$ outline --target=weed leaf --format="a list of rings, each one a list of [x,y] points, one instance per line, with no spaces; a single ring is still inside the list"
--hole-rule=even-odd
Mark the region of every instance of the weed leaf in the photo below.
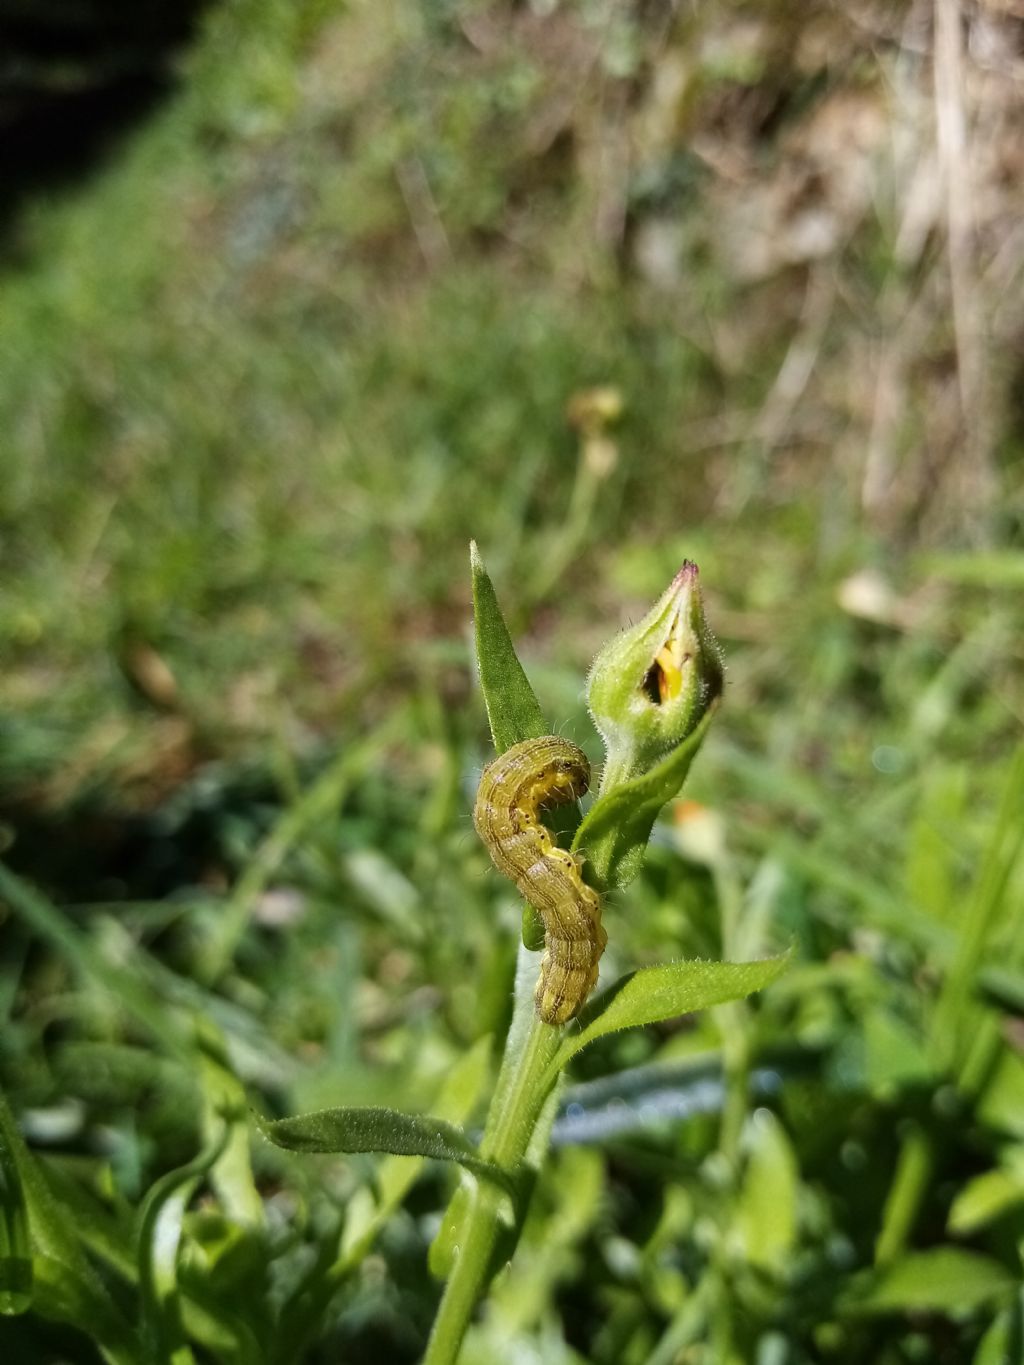
[[[192,1359],[182,1325],[177,1260],[184,1216],[191,1195],[198,1181],[209,1172],[224,1153],[232,1133],[232,1125],[224,1125],[216,1139],[190,1162],[164,1175],[149,1190],[139,1212],[138,1257],[144,1337],[155,1361],[187,1362]]]
[[[474,1174],[493,1182],[512,1193],[516,1192],[515,1182],[506,1171],[480,1157],[461,1129],[443,1120],[426,1116],[406,1114],[383,1107],[338,1107],[277,1120],[254,1115],[261,1132],[276,1145],[289,1150],[311,1153],[374,1153],[426,1157],[460,1164]]]
[[[566,1038],[553,1065],[560,1069],[573,1056],[598,1038],[623,1029],[651,1024],[744,997],[767,986],[779,976],[789,960],[789,953],[772,958],[746,963],[699,961],[681,961],[638,970],[622,978],[585,1008],[580,1018],[581,1031]]]
[[[544,736],[551,732],[517,656],[490,579],[474,542],[471,546],[471,567],[476,657],[488,719],[496,751],[499,755],[522,740]]]
[[[1008,1296],[1014,1288],[1014,1279],[999,1262],[978,1253],[948,1246],[942,1246],[909,1254],[868,1273],[854,1283],[840,1304],[850,1314],[886,1314],[894,1312],[931,1312],[944,1313],[970,1311]]]

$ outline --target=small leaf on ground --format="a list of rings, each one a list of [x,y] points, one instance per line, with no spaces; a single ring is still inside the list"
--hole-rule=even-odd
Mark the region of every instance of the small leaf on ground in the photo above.
[[[869,1314],[928,1311],[945,1314],[971,1311],[1008,1295],[1013,1290],[1014,1278],[999,1262],[977,1253],[953,1247],[937,1247],[929,1250],[908,1254],[856,1280],[840,1304],[848,1313]]]
[[[4,1097],[0,1094],[0,1151],[5,1169],[16,1177],[25,1208],[27,1229],[32,1250],[32,1311],[47,1318],[76,1325],[88,1321],[93,1336],[113,1361],[132,1359],[133,1334],[86,1256],[79,1228],[70,1220],[52,1192],[36,1156],[27,1149]],[[14,1289],[24,1288],[24,1269],[14,1266]],[[22,1234],[18,1232],[15,1246],[23,1248]]]
[[[26,1311],[32,1301],[32,1264],[26,1204],[16,1157],[5,1139],[4,1128],[0,1125],[0,1314],[13,1315]]]
[[[210,1171],[225,1152],[233,1131],[232,1125],[224,1124],[215,1139],[190,1162],[164,1175],[149,1190],[139,1212],[138,1259],[144,1338],[157,1360],[192,1360],[183,1324],[178,1276],[178,1254],[185,1212],[197,1182]]]
[[[796,1240],[800,1175],[796,1155],[789,1137],[778,1118],[767,1109],[760,1109],[751,1116],[744,1136],[747,1158],[736,1214],[736,1236],[745,1260],[770,1274],[784,1275]]]
[[[1024,1203],[1024,1178],[1015,1170],[994,1169],[975,1176],[962,1187],[951,1205],[947,1225],[949,1231],[955,1235],[970,1235],[1009,1210]]]

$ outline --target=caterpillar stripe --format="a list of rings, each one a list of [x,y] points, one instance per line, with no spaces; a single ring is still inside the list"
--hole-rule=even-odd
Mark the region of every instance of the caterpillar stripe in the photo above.
[[[474,824],[496,867],[515,884],[524,898],[541,914],[545,929],[545,950],[535,996],[537,1013],[549,1024],[564,1024],[577,1014],[597,982],[599,961],[608,938],[601,924],[601,896],[582,880],[580,858],[557,846],[552,835],[540,820],[540,810],[576,800],[589,788],[590,766],[584,753],[574,744],[552,735],[517,743],[484,769],[474,808]]]

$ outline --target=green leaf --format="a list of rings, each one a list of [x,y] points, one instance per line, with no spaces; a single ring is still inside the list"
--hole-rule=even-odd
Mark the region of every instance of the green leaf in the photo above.
[[[105,1294],[97,1294],[91,1275],[83,1276],[78,1269],[56,1258],[43,1254],[35,1254],[32,1311],[47,1319],[73,1325],[97,1343],[106,1359],[117,1365],[139,1365],[139,1342]]]
[[[906,1255],[860,1277],[840,1302],[841,1309],[853,1314],[879,1314],[928,1311],[945,1314],[971,1311],[1006,1297],[1014,1287],[1014,1278],[999,1262],[976,1253],[945,1246]]]
[[[624,887],[638,874],[654,823],[663,806],[680,791],[716,710],[712,708],[689,737],[645,774],[616,786],[598,798],[580,825],[573,842],[573,848],[584,851],[601,888]]]
[[[992,1077],[986,1086],[976,1113],[979,1120],[988,1127],[1024,1140],[1024,1060],[1016,1053],[1004,1048],[996,1063]]]
[[[15,1315],[26,1311],[31,1304],[33,1275],[27,1211],[17,1160],[4,1138],[4,1130],[0,1126],[0,1314]]]
[[[598,1038],[619,1030],[651,1024],[744,997],[767,986],[781,974],[790,957],[787,953],[773,958],[747,963],[699,961],[681,961],[639,970],[622,978],[584,1010],[580,1017],[581,1031],[565,1039],[553,1063],[554,1069],[561,1069],[571,1057]]]
[[[476,654],[481,686],[496,752],[500,754],[522,740],[541,737],[551,732],[516,653],[491,582],[479,554],[476,544],[472,541],[470,549]]]
[[[4,1097],[0,1094],[0,1150],[5,1167],[16,1169],[24,1201],[33,1259],[32,1309],[42,1316],[86,1328],[110,1360],[121,1361],[137,1360],[137,1346],[131,1328],[115,1307],[84,1252],[77,1228],[55,1199],[39,1163],[25,1145]]]
[[[435,1119],[457,1125],[468,1118],[483,1091],[490,1069],[492,1041],[490,1035],[480,1039],[452,1066],[431,1107]],[[407,1160],[382,1162],[376,1181],[383,1201],[393,1210],[409,1187],[419,1167],[419,1163]]]
[[[958,905],[956,846],[949,834],[964,822],[968,791],[966,766],[948,767],[933,765],[919,798],[907,841],[906,866],[903,882],[913,903],[943,923],[955,922]]]
[[[1024,1202],[1024,1181],[1017,1172],[1001,1169],[993,1169],[974,1177],[965,1184],[954,1199],[948,1218],[947,1227],[952,1234],[969,1235],[1001,1215],[1007,1210]]]
[[[500,754],[522,740],[552,733],[516,653],[488,574],[479,555],[476,543],[471,542],[471,565],[476,655],[483,696],[496,752]],[[542,917],[536,908],[527,903],[523,907],[521,935],[524,946],[534,952],[544,947],[545,931]],[[560,816],[567,830],[579,822],[578,809]]]
[[[780,1275],[785,1271],[796,1238],[799,1172],[793,1147],[779,1120],[767,1109],[759,1109],[752,1116],[745,1135],[748,1157],[736,1214],[736,1229],[745,1259],[751,1264]]]
[[[420,1172],[423,1161],[405,1154],[380,1161],[376,1171],[375,1190],[360,1186],[348,1203],[339,1254],[333,1264],[324,1264],[309,1277],[301,1279],[283,1305],[268,1356],[271,1361],[292,1361],[300,1358],[317,1333],[339,1285],[362,1262],[386,1222],[402,1202]],[[451,1067],[432,1105],[437,1116],[456,1122],[466,1120],[483,1090],[490,1068],[491,1039],[487,1037],[480,1040]]]
[[[1024,1365],[1024,1308],[1019,1292],[1012,1305],[997,1315],[985,1333],[973,1358],[972,1365]]]
[[[422,1161],[407,1157],[389,1158],[381,1163],[377,1176],[378,1199],[373,1207],[367,1208],[362,1226],[358,1226],[355,1220],[347,1217],[339,1271],[348,1270],[362,1259],[382,1226],[401,1204],[419,1173]],[[432,1106],[439,1119],[458,1122],[468,1117],[482,1092],[489,1068],[491,1045],[491,1037],[487,1036],[476,1043],[453,1067]]]
[[[935,1007],[932,1029],[941,1061],[958,1068],[963,1089],[972,1094],[985,1082],[1000,1046],[994,1028],[978,1031],[979,1012],[973,1000],[978,971],[986,954],[1006,929],[1014,898],[1008,892],[1024,849],[1024,824],[1019,817],[1024,805],[1024,745],[1019,745],[1011,759],[996,818],[964,913],[958,946]],[[990,1036],[983,1046],[978,1047],[986,1030]]]
[[[251,1167],[245,1089],[231,1068],[225,1040],[212,1020],[201,1018],[197,1021],[198,1073],[203,1099],[203,1138],[208,1143],[215,1142],[223,1124],[228,1125],[228,1138],[222,1155],[211,1170],[211,1182],[226,1215],[236,1223],[258,1228],[263,1224],[263,1203],[255,1184]]]
[[[290,1150],[311,1153],[388,1153],[394,1155],[418,1156],[459,1163],[474,1174],[491,1181],[515,1195],[516,1184],[506,1171],[481,1157],[460,1129],[445,1121],[427,1116],[410,1115],[382,1107],[328,1109],[278,1120],[270,1120],[253,1113],[263,1135],[276,1145]]]
[[[1008,589],[1024,587],[1024,553],[1012,550],[998,550],[979,553],[928,555],[923,561],[924,570],[948,582],[992,588],[1004,588]]]
[[[914,1122],[904,1128],[894,1172],[882,1212],[881,1223],[875,1246],[875,1266],[893,1263],[904,1254],[934,1172],[934,1158],[933,1145],[927,1132]]]
[[[181,1307],[177,1271],[177,1258],[185,1209],[198,1180],[209,1172],[224,1153],[232,1133],[232,1126],[225,1124],[217,1138],[192,1161],[162,1177],[149,1190],[139,1212],[138,1258],[142,1308],[143,1334],[154,1359],[168,1365],[189,1365],[193,1358],[186,1341],[181,1319]]]
[[[978,989],[983,998],[1000,1009],[1013,1014],[1024,1014],[1024,972],[1011,966],[999,965],[990,965],[981,969],[977,978]]]
[[[863,1022],[866,1080],[873,1093],[889,1091],[905,1086],[929,1082],[935,1077],[934,1069],[918,1034],[893,1013],[880,1006],[868,1011]]]
[[[51,1159],[47,1165],[47,1183],[52,1190],[66,1222],[73,1226],[83,1246],[91,1256],[112,1269],[125,1281],[133,1284],[137,1282],[138,1272],[135,1242],[136,1238],[135,1210],[122,1196],[108,1198],[114,1178],[110,1166],[103,1166],[88,1182],[83,1181],[74,1159],[67,1165]]]

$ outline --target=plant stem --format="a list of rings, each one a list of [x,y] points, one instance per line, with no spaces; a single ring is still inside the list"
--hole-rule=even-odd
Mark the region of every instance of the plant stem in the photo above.
[[[741,1142],[748,1115],[750,1078],[749,1011],[744,1008],[743,1002],[734,1001],[717,1007],[715,1013],[722,1041],[723,1076],[725,1089],[719,1139],[719,1150],[728,1160],[731,1179],[735,1182],[739,1174]]]
[[[521,950],[516,982],[515,1005],[503,1060],[481,1143],[481,1155],[514,1174],[521,1170],[541,1113],[557,1075],[549,1068],[561,1041],[561,1030],[538,1019],[533,1006],[533,988],[536,975],[535,955]],[[488,1279],[502,1223],[509,1221],[509,1197],[489,1183],[476,1184],[462,1224],[462,1233],[422,1365],[455,1365],[473,1309]],[[511,1209],[512,1220],[522,1217],[522,1209]]]
[[[934,1155],[926,1133],[914,1126],[903,1138],[895,1172],[883,1213],[882,1226],[875,1246],[875,1264],[880,1265],[895,1258],[905,1247],[919,1213],[920,1206],[933,1172]]]
[[[725,1094],[719,1143],[719,1149],[728,1160],[732,1181],[736,1180],[739,1173],[741,1140],[749,1109],[750,1033],[750,1012],[744,1001],[733,1001],[718,1008],[715,1012],[722,1043]],[[726,960],[745,960],[749,945],[742,941],[742,892],[724,853],[713,869],[717,898],[720,906],[722,954]]]
[[[454,1365],[475,1304],[482,1290],[497,1238],[499,1222],[500,1199],[494,1190],[477,1185],[465,1221],[465,1236],[458,1249],[432,1330],[423,1365]]]

